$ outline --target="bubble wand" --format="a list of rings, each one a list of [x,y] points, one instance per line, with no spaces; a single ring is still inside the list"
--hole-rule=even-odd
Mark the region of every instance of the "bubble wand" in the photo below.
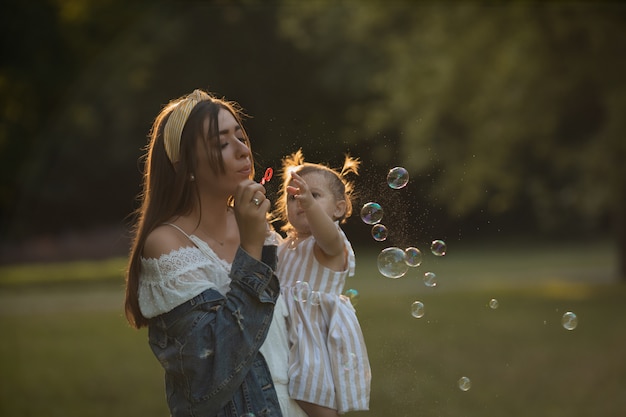
[[[260,182],[263,185],[265,185],[265,183],[270,181],[273,175],[273,169],[270,167],[268,167],[265,172],[263,177]]]

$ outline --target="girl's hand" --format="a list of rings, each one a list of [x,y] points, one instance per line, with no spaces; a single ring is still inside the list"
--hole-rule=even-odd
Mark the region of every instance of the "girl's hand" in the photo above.
[[[239,184],[235,192],[234,199],[234,211],[239,230],[241,248],[257,259],[261,258],[262,249],[267,232],[267,222],[266,217],[272,203],[265,197],[266,191],[262,185],[251,180],[245,180]]]
[[[315,200],[307,184],[303,179],[303,178],[296,173],[292,171],[291,176],[293,185],[289,185],[286,189],[287,193],[295,198],[301,208],[305,210],[309,208],[314,204]]]

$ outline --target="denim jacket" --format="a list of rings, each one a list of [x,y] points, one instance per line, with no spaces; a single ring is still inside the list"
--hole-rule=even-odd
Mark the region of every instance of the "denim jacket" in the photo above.
[[[150,347],[165,370],[165,382],[168,406],[173,417],[225,417],[246,415],[265,416],[282,416],[269,369],[259,350],[265,339],[272,320],[274,306],[279,293],[278,281],[273,271],[275,267],[275,247],[265,246],[263,253],[263,263],[253,258],[242,249],[238,249],[231,270],[231,290],[224,296],[214,289],[207,290],[169,312],[151,319],[149,326],[149,339]]]

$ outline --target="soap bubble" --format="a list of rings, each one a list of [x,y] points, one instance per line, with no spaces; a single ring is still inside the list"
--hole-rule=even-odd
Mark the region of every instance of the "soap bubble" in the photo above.
[[[409,247],[405,249],[406,262],[408,266],[413,267],[417,267],[421,264],[422,260],[422,254],[420,250],[414,247]]]
[[[432,272],[426,272],[424,275],[424,284],[428,287],[436,287],[437,283],[436,278],[437,280],[436,274]]]
[[[409,173],[405,168],[401,167],[396,167],[391,169],[388,173],[387,178],[387,182],[390,188],[394,189],[398,189],[402,188],[406,186],[409,180]]]
[[[567,330],[573,330],[577,327],[578,323],[578,319],[575,313],[571,312],[566,312],[562,317],[562,318],[561,322],[563,327]]]
[[[291,289],[292,295],[295,301],[305,303],[309,300],[311,294],[311,290],[308,282],[304,281],[297,281],[295,285]]]
[[[469,390],[471,387],[471,381],[468,377],[464,376],[462,376],[458,381],[458,383],[459,389],[465,392]]]
[[[359,294],[357,290],[353,289],[349,289],[344,292],[344,294],[350,301],[353,307],[354,307],[358,304]]]
[[[369,202],[364,204],[360,212],[361,218],[364,223],[372,225],[380,222],[383,216],[383,210],[380,204],[373,202]]]
[[[447,246],[445,242],[441,240],[434,240],[431,244],[431,252],[436,256],[443,256],[446,254]]]
[[[342,366],[344,370],[349,371],[355,368],[357,364],[357,357],[355,353],[351,352],[349,352],[343,357],[343,361]]]
[[[402,249],[395,247],[388,247],[382,251],[378,256],[377,262],[379,271],[386,277],[395,279],[404,276],[408,270],[408,266],[406,263],[406,254]]]
[[[388,235],[388,230],[385,225],[379,224],[375,224],[372,228],[371,233],[373,238],[377,241],[385,241]]]
[[[319,306],[321,301],[321,296],[319,291],[311,291],[310,296],[310,301],[311,305],[315,306]]]
[[[489,301],[489,307],[494,310],[498,308],[499,304],[498,300],[494,298]]]
[[[424,304],[420,301],[414,301],[411,306],[411,315],[415,318],[421,318],[423,317],[425,313],[424,308]]]

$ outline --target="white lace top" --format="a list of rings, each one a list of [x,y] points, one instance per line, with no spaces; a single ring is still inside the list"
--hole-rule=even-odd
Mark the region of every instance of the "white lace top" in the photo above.
[[[151,318],[169,311],[208,289],[215,289],[225,295],[229,290],[231,264],[218,257],[206,242],[194,235],[188,235],[189,239],[197,246],[182,247],[167,254],[161,255],[158,259],[150,258],[141,258],[142,271],[139,280],[138,299],[141,312],[147,318]]]

